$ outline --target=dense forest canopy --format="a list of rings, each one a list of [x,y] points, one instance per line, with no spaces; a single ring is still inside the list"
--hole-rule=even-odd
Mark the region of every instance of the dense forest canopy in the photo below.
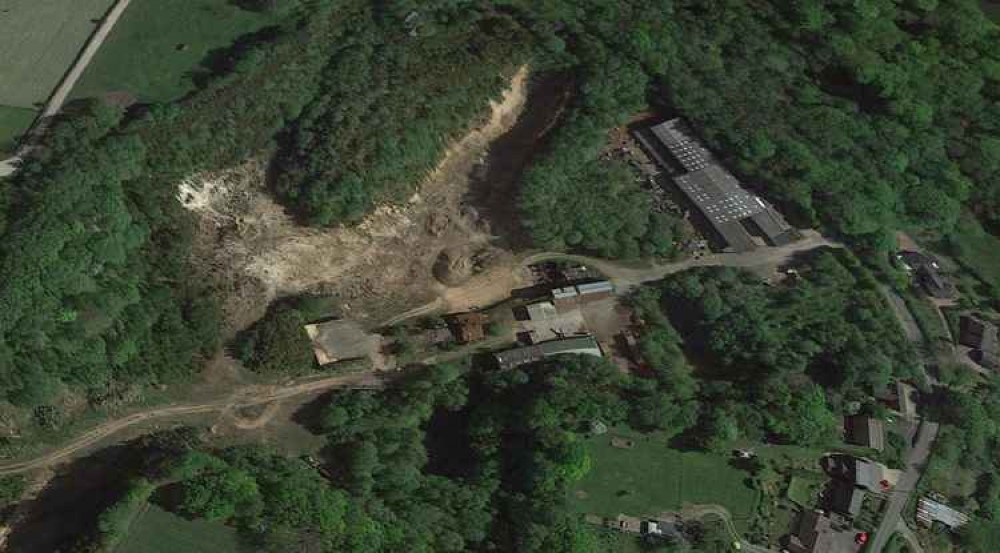
[[[191,374],[199,356],[216,348],[218,320],[210,292],[188,267],[192,223],[174,201],[176,182],[196,172],[230,167],[253,155],[272,154],[275,193],[309,223],[327,225],[355,223],[378,202],[404,199],[439,160],[449,140],[473,126],[516,68],[527,63],[536,74],[555,70],[575,77],[573,97],[521,180],[517,201],[526,227],[538,246],[625,257],[670,255],[675,250],[676,220],[651,214],[648,200],[625,168],[597,160],[607,131],[648,106],[687,117],[718,154],[755,187],[806,224],[819,224],[861,247],[884,248],[890,231],[905,223],[946,234],[963,209],[970,209],[995,232],[1000,216],[1000,67],[997,31],[972,0],[853,0],[749,3],[739,0],[566,0],[524,1],[306,0],[244,3],[251,9],[275,9],[285,20],[216,57],[217,74],[176,104],[135,107],[127,115],[96,105],[68,113],[17,177],[3,182],[0,256],[0,392],[6,400],[29,407],[45,405],[69,386],[97,404],[129,393],[129,387]],[[874,378],[849,374],[832,379],[839,382]],[[876,361],[880,380],[890,364]]]

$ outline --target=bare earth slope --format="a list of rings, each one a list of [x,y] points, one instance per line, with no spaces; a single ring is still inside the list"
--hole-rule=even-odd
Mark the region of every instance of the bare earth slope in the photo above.
[[[220,174],[194,176],[179,185],[178,197],[182,204],[201,216],[202,238],[195,254],[209,277],[220,283],[227,298],[224,309],[232,331],[243,327],[260,317],[269,302],[278,297],[312,291],[339,297],[348,316],[362,322],[376,321],[386,314],[428,301],[443,291],[445,284],[459,285],[483,269],[510,262],[510,255],[490,246],[490,231],[475,211],[462,205],[469,186],[469,174],[484,155],[489,144],[511,128],[524,107],[528,72],[524,67],[516,73],[504,97],[493,105],[487,121],[451,146],[436,170],[432,172],[405,206],[381,206],[360,225],[352,228],[317,229],[301,227],[266,193],[264,167],[254,161]]]

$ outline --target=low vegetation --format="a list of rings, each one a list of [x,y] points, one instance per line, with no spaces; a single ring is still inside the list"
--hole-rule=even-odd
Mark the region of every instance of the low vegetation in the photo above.
[[[232,0],[189,0],[183,3],[148,0],[133,0],[71,93],[73,98],[104,98],[114,101],[150,103],[176,101],[192,91],[221,66],[231,63],[234,55],[242,49],[250,48],[264,36],[252,36],[265,27],[280,22],[285,12],[253,11],[239,8]]]
[[[678,511],[685,505],[719,505],[731,513],[738,529],[745,531],[759,497],[758,492],[748,485],[748,472],[733,466],[727,456],[694,451],[680,451],[669,446],[669,440],[660,433],[645,434],[615,428],[607,434],[588,438],[585,442],[591,468],[584,477],[570,487],[571,504],[578,512],[615,518],[619,513],[634,516],[651,516],[667,511]],[[631,442],[631,447],[615,445],[615,439]]]
[[[23,133],[29,128],[37,115],[37,112],[31,109],[23,108],[17,108],[0,105],[0,158],[5,158],[9,155],[13,154]]]

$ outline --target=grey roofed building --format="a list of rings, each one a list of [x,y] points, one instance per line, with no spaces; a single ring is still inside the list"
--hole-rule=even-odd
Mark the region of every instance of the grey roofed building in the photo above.
[[[711,152],[702,146],[699,141],[695,139],[693,133],[681,119],[677,118],[653,126],[649,129],[657,139],[681,165],[685,171],[693,172],[715,163]]]
[[[682,190],[699,208],[713,224],[732,222],[736,222],[764,211],[767,206],[758,198],[741,187],[737,179],[719,165],[709,165],[699,170],[678,177],[674,180]]]
[[[854,484],[871,492],[879,492],[883,491],[882,483],[885,478],[884,466],[878,463],[859,458],[854,458]]]
[[[925,497],[919,499],[917,512],[916,516],[919,521],[929,525],[934,522],[939,522],[947,526],[951,529],[955,529],[967,524],[970,520],[969,516],[949,506]]]
[[[842,481],[834,481],[830,490],[830,507],[832,511],[854,518],[861,512],[865,491]]]
[[[829,553],[833,551],[832,526],[832,521],[821,512],[813,510],[801,513],[794,528],[789,545],[789,550],[795,553]]]
[[[770,205],[759,198],[757,200],[765,204],[765,209],[751,217],[751,222],[761,231],[772,246],[782,246],[790,243],[795,240],[796,234],[794,230],[779,212]]]
[[[547,320],[556,318],[558,315],[557,311],[553,303],[547,301],[527,305],[526,308],[527,313],[530,320],[535,321]]]
[[[614,291],[613,285],[607,281],[596,282],[576,285],[576,289],[581,299],[581,300],[602,298],[612,295]]]
[[[955,295],[955,289],[953,284],[937,269],[930,265],[924,265],[916,269],[917,279],[927,293],[933,297],[941,299],[952,299]]]
[[[959,330],[959,343],[974,349],[978,352],[979,362],[984,366],[991,368],[1000,368],[1000,329],[992,323],[964,314],[960,319]]]
[[[588,335],[548,341],[533,345],[509,350],[493,354],[500,368],[507,369],[538,361],[548,357],[564,354],[578,354],[602,357],[603,354],[597,342],[593,337]]]
[[[845,423],[847,434],[847,441],[852,444],[870,448],[880,451],[884,450],[884,423],[880,420],[864,415],[859,415],[845,418]]]
[[[652,126],[644,131],[636,131],[635,135],[651,156],[664,167],[671,167],[666,158],[666,153],[682,167],[681,175],[674,178],[674,182],[706,218],[730,251],[745,252],[754,250],[757,246],[750,233],[758,231],[771,245],[778,246],[792,242],[797,235],[794,230],[773,207],[741,186],[738,180],[723,167],[705,147],[701,145],[687,125],[680,119],[673,119]]]
[[[571,286],[566,287],[553,289],[551,292],[553,300],[566,300],[571,299],[577,297],[578,294],[577,289]]]

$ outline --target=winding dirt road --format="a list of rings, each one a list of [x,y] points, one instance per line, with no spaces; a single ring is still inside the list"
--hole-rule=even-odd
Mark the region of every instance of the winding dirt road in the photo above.
[[[117,433],[129,427],[156,419],[168,419],[182,417],[188,415],[223,411],[266,404],[298,396],[317,394],[333,389],[356,388],[374,388],[382,385],[382,379],[370,372],[365,372],[313,380],[281,388],[256,386],[246,388],[225,398],[197,404],[185,404],[168,406],[135,413],[100,425],[81,434],[64,446],[34,459],[22,462],[0,465],[0,475],[17,474],[57,464]]]
[[[42,111],[26,134],[21,147],[14,157],[0,161],[0,177],[6,177],[16,172],[22,159],[31,151],[32,144],[37,138],[45,133],[53,116],[58,114],[75,85],[109,35],[132,0],[117,0],[100,23],[47,101]]]
[[[513,287],[524,284],[518,274],[528,265],[550,259],[567,259],[587,264],[606,275],[615,285],[619,293],[623,293],[643,283],[661,279],[670,274],[701,266],[729,266],[771,271],[788,261],[797,254],[821,247],[843,247],[811,230],[799,241],[780,248],[769,248],[742,254],[718,254],[666,264],[655,264],[644,267],[631,267],[596,258],[551,252],[537,253],[524,256],[516,263],[503,269],[504,275],[483,275],[462,286],[446,290],[442,297],[386,321],[387,326],[407,319],[444,310],[465,310],[477,305],[485,305],[508,298]],[[262,405],[297,396],[321,393],[333,389],[378,387],[384,381],[372,371],[312,380],[285,386],[255,386],[242,389],[226,397],[195,404],[172,405],[139,412],[102,424],[81,434],[60,448],[31,460],[0,465],[0,475],[20,473],[57,464],[127,428],[156,419],[172,419],[194,414],[226,411],[237,408]]]

